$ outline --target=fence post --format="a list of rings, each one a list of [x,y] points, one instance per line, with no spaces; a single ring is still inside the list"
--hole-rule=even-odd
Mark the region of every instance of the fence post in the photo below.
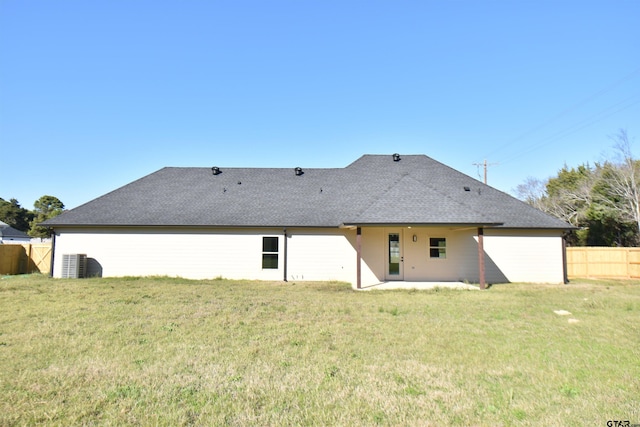
[[[28,244],[27,256],[25,273],[28,274],[32,273],[32,269],[31,265],[33,262],[33,254],[32,250],[33,246],[32,244]]]
[[[586,267],[585,269],[587,278],[588,277],[590,277],[589,272],[589,266],[590,262],[589,255],[590,252],[585,248],[584,250],[583,248],[585,255]]]

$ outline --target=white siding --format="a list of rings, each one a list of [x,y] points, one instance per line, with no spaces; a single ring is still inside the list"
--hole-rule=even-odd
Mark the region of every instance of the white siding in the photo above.
[[[401,234],[401,249],[404,260],[402,265],[405,281],[456,281],[465,280],[465,275],[470,271],[474,271],[477,277],[477,246],[473,239],[473,231],[467,229],[463,231],[447,228],[428,227],[396,228],[371,227],[362,229],[362,259],[363,263],[362,284],[365,286],[386,281],[385,274],[388,264],[388,234],[391,232]],[[447,258],[443,259],[429,258],[429,241],[430,237],[445,237],[447,242]],[[470,262],[471,268],[461,268]],[[412,241],[415,234],[416,242]]]
[[[54,268],[54,276],[60,277],[62,254],[83,253],[100,266],[104,277],[115,276],[135,276],[158,275],[177,276],[196,279],[221,277],[238,279],[283,280],[283,229],[265,230],[191,230],[187,231],[166,229],[145,231],[121,229],[122,230],[102,230],[102,232],[75,230],[66,230],[56,237]],[[279,269],[262,269],[262,236],[279,236]]]
[[[525,230],[510,231],[506,230],[485,230],[484,245],[487,260],[486,264],[491,262],[497,266],[509,282],[556,283],[562,283],[564,279],[563,250],[561,232]]]
[[[367,236],[367,248],[363,252],[363,260],[371,265],[379,282],[385,280],[385,272],[387,268],[388,233],[395,232],[401,234],[401,245],[404,261],[402,265],[405,281],[477,281],[478,274],[477,249],[477,244],[473,239],[476,228],[459,229],[440,227],[406,227],[401,229],[395,228],[376,228],[363,230],[363,235]],[[446,238],[446,258],[430,258],[430,238]],[[412,238],[416,235],[416,241]]]
[[[511,230],[485,229],[484,243],[485,255],[485,279],[490,283],[520,282],[541,283],[562,283],[564,276],[561,231]],[[473,283],[479,283],[477,228],[423,227],[405,227],[400,230],[402,240],[404,281],[467,281]],[[387,262],[388,232],[398,232],[398,228],[390,229],[382,228],[363,228],[363,266],[367,264],[370,275],[366,280],[363,272],[363,285],[384,281]],[[446,241],[447,254],[445,259],[431,258],[429,252],[429,238],[444,237]],[[415,234],[416,242],[412,241]]]
[[[289,280],[309,280],[313,281],[334,280],[355,283],[357,254],[355,244],[355,230],[333,229],[318,229],[316,230],[288,230],[288,252],[287,275]]]
[[[284,279],[285,246],[283,229],[229,229],[225,230],[197,229],[192,230],[164,229],[143,230],[122,228],[98,230],[68,229],[61,232],[56,238],[54,266],[54,275],[60,278],[62,254],[85,253],[89,259],[89,274],[100,268],[103,277],[163,275],[198,279],[221,277],[233,279],[280,280]],[[356,283],[356,231],[345,229],[287,229],[287,280],[336,280]],[[279,240],[278,269],[262,269],[262,240],[263,236],[277,236]],[[373,283],[377,283],[374,275],[363,265],[363,276]]]
[[[91,230],[78,228],[64,230],[56,237],[54,275],[60,278],[62,254],[85,253],[89,260],[88,273],[100,271],[102,276],[131,276],[164,275],[198,279],[221,277],[233,279],[283,280],[285,272],[285,246],[283,229],[136,229],[130,228]],[[467,281],[475,283],[479,281],[477,228],[406,227],[401,229],[404,277],[405,281]],[[560,283],[564,280],[561,231],[507,230],[486,229],[484,238],[486,279],[488,283],[517,282],[535,282]],[[357,266],[356,229],[300,229],[287,229],[287,280],[336,280],[356,283]],[[362,285],[367,286],[385,281],[385,272],[387,268],[388,229],[381,227],[362,227]],[[262,240],[263,236],[277,236],[279,240],[278,269],[262,269]],[[429,257],[429,241],[430,237],[445,237],[447,242],[447,258],[435,259]]]
[[[362,268],[362,285],[364,287],[383,282],[385,279],[385,273],[387,266],[386,253],[388,244],[385,229],[374,227],[366,227],[361,229],[362,235],[361,254],[362,260],[361,264]]]
[[[562,283],[564,279],[563,252],[561,231],[537,230],[512,230],[484,229],[485,275],[487,283],[523,282],[528,283]],[[479,277],[477,243],[479,239],[475,230],[472,234],[464,237],[464,245],[461,249],[464,253],[461,262],[461,277],[465,277],[469,282],[479,282]]]

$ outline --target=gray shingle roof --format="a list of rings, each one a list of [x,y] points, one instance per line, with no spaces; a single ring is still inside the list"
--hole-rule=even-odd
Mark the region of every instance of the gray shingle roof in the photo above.
[[[183,168],[167,167],[45,222],[47,226],[99,225],[124,226],[281,226],[328,227],[375,224],[492,225],[505,227],[566,229],[572,226],[424,155],[405,155],[397,162],[389,155],[366,155],[344,168],[324,169],[303,169],[304,173],[298,177],[292,168],[220,168],[221,174],[213,175],[210,168]]]
[[[8,239],[8,240],[17,238],[22,239],[30,239],[30,236],[27,234],[10,226],[6,223],[0,220],[0,240],[4,239]]]

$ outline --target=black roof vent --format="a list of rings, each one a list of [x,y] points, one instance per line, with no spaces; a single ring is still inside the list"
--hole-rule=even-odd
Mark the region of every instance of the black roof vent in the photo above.
[[[219,167],[215,166],[211,168],[213,175],[217,175],[221,173],[222,173]]]
[[[464,191],[468,192],[470,191],[470,187],[468,186],[464,186],[463,189],[464,187]]]
[[[394,153],[396,154],[393,154],[393,161],[396,162],[400,161],[400,155],[398,153]]]
[[[304,174],[303,170],[301,169],[303,168],[297,167],[294,169],[295,173],[296,176],[300,176]]]

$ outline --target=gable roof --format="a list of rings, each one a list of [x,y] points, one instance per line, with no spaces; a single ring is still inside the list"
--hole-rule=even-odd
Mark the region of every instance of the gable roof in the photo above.
[[[215,176],[210,168],[167,167],[47,221],[41,225],[57,227],[79,225],[88,226],[274,226],[333,227],[344,225],[412,224],[419,225],[477,225],[522,228],[544,228],[569,229],[570,225],[424,155],[405,155],[398,161],[387,155],[365,155],[344,168],[320,169],[304,169],[300,176],[291,168],[220,168],[220,173]]]

